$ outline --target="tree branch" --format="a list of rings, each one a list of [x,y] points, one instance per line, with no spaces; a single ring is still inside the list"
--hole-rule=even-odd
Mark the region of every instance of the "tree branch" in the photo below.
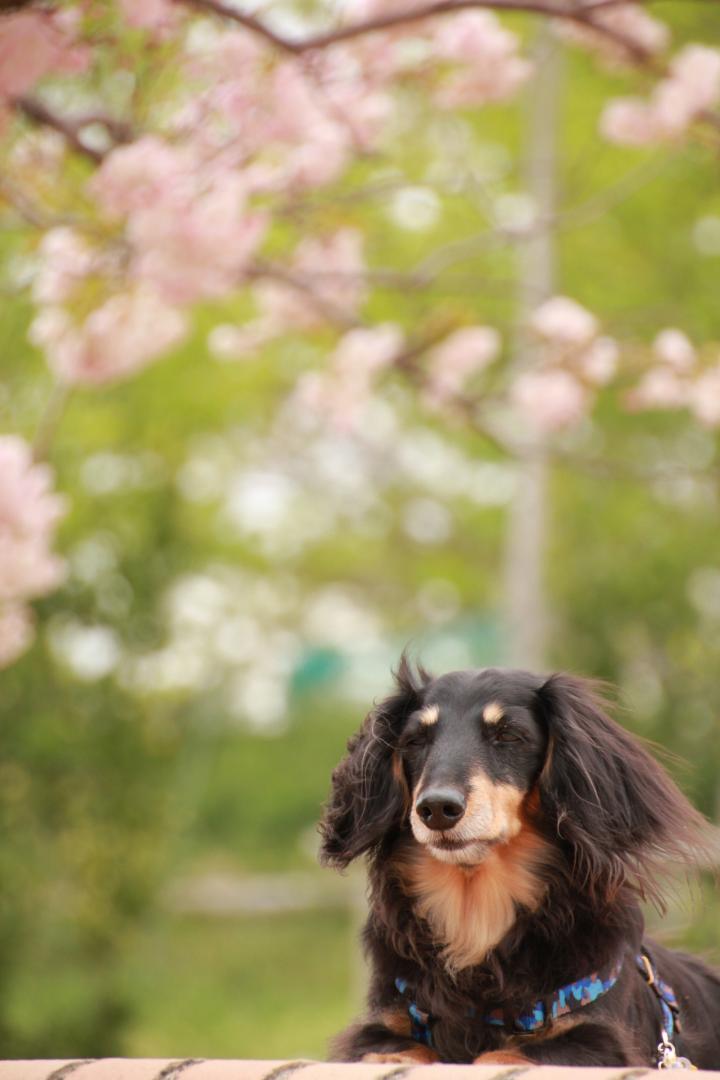
[[[261,20],[250,14],[242,12],[220,0],[174,0],[174,2],[208,11],[237,23],[253,33],[263,38],[272,45],[282,51],[297,55],[299,55],[306,50],[302,43],[296,43],[276,33]]]
[[[282,51],[297,56],[313,50],[318,50],[371,33],[417,22],[455,12],[480,8],[500,11],[536,14],[582,25],[622,47],[635,62],[646,65],[652,62],[652,55],[634,40],[593,19],[593,13],[621,5],[628,0],[589,0],[581,6],[568,7],[562,0],[437,0],[409,10],[391,12],[310,35],[302,39],[289,38],[274,31],[264,22],[256,17],[240,11],[220,0],[175,0],[175,2],[202,9],[236,22]]]
[[[81,127],[76,123],[54,113],[48,106],[36,99],[28,96],[16,98],[13,103],[15,108],[33,123],[49,127],[60,133],[71,148],[97,165],[101,163],[104,157],[104,153],[88,145],[82,138]]]
[[[299,274],[292,269],[271,262],[265,259],[259,259],[248,269],[248,276],[250,280],[266,279],[277,282],[305,296],[310,307],[314,308],[318,315],[330,324],[344,331],[361,326],[362,322],[351,313],[346,311],[332,301],[329,301],[315,290],[313,282],[308,280],[304,274]]]
[[[40,418],[32,445],[33,457],[36,462],[43,461],[48,458],[51,446],[60,424],[63,414],[71,393],[70,387],[65,384],[55,383],[53,387],[45,408]]]

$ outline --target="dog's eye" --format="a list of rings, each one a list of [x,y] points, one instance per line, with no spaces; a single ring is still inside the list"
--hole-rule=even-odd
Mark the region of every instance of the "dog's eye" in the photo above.
[[[519,743],[523,741],[520,735],[513,731],[507,728],[496,730],[493,735],[493,742],[503,744]]]
[[[399,746],[401,750],[422,747],[427,744],[429,737],[429,731],[425,728],[417,730],[412,730],[403,735],[400,741]]]

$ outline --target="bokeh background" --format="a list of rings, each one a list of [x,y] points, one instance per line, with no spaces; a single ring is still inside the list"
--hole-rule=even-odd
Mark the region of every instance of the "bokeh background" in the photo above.
[[[218,360],[207,347],[208,331],[220,321],[243,319],[249,299],[197,306],[190,339],[128,382],[72,392],[50,426],[48,456],[70,505],[57,542],[70,568],[64,586],[37,603],[39,634],[33,649],[0,675],[0,1043],[6,1056],[317,1056],[359,1006],[364,978],[356,941],[364,904],[362,869],[341,878],[316,867],[316,825],[332,768],[369,706],[389,688],[391,669],[405,645],[432,670],[525,661],[597,676],[617,685],[622,722],[682,758],[672,766],[681,785],[712,819],[720,801],[720,513],[717,433],[685,413],[630,412],[604,392],[594,413],[546,452],[514,456],[464,416],[428,410],[400,372],[389,377],[359,433],[288,422],[288,400],[299,374],[328,351],[322,335],[287,335],[237,362]],[[678,326],[698,342],[720,340],[720,158],[712,141],[629,150],[599,139],[596,119],[607,96],[638,88],[636,71],[604,67],[520,16],[508,23],[539,59],[548,122],[539,130],[536,81],[512,103],[438,119],[412,91],[401,102],[391,148],[351,168],[313,208],[314,223],[356,224],[358,190],[369,264],[402,272],[492,223],[496,231],[425,288],[410,289],[385,274],[368,300],[372,319],[414,327],[434,305],[512,331],[528,285],[527,238],[517,237],[533,198],[527,162],[543,160],[559,213],[538,234],[553,267],[535,290],[567,292],[600,316],[615,335],[643,346],[664,326]],[[54,390],[42,353],[28,343],[27,232],[5,206],[0,241],[4,264],[1,324],[0,420],[5,430],[34,436]],[[667,940],[720,956],[720,905],[709,881],[695,907],[673,903],[662,931]],[[677,41],[720,46],[720,14],[712,4],[667,1],[653,5]],[[297,5],[294,27],[313,17],[313,5]],[[296,222],[275,222],[277,245]]]

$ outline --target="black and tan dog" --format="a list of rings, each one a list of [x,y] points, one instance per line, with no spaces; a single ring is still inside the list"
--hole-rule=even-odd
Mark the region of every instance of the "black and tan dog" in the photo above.
[[[720,978],[697,960],[644,941],[640,899],[658,901],[668,866],[694,863],[705,846],[705,822],[638,742],[609,718],[591,685],[573,677],[494,669],[454,672],[435,679],[402,660],[395,692],[371,712],[333,775],[332,793],[321,828],[323,861],[341,868],[363,853],[369,854],[371,905],[363,940],[372,966],[368,1016],[335,1039],[334,1056],[340,1060],[486,1062],[645,1066],[684,1055],[700,1068],[720,1068]]]

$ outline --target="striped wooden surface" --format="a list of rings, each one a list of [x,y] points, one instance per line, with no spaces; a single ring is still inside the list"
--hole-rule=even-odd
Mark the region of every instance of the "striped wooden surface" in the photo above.
[[[460,1066],[452,1065],[397,1065],[320,1063],[312,1061],[165,1059],[109,1059],[61,1061],[60,1060],[8,1061],[0,1062],[0,1080],[109,1080],[237,1080],[380,1080],[384,1078],[401,1080],[513,1080],[517,1077],[527,1080],[632,1080],[657,1076],[657,1069],[619,1068],[529,1067],[513,1065]],[[719,1073],[696,1071],[695,1077],[717,1077]]]

